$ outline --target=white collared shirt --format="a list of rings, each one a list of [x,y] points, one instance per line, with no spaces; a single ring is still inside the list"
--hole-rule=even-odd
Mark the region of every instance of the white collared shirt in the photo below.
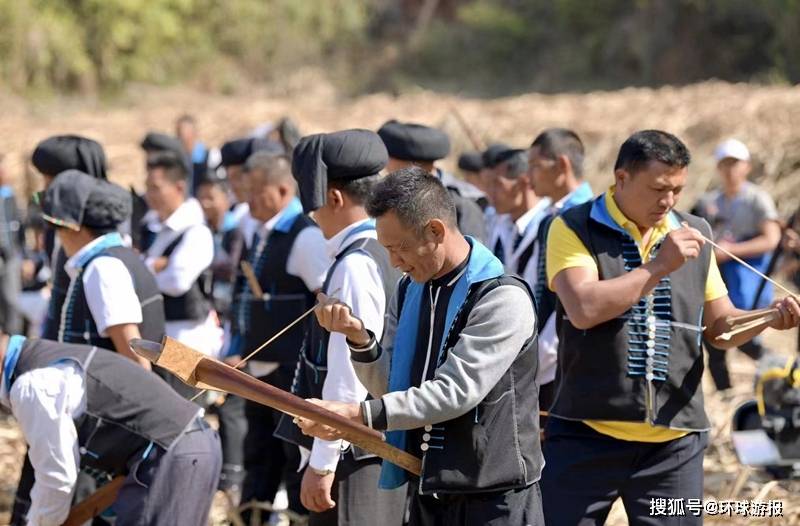
[[[7,386],[2,385],[2,403],[11,410],[29,447],[28,456],[35,471],[35,481],[31,490],[31,504],[26,523],[31,526],[57,526],[63,523],[70,510],[72,495],[79,468],[78,437],[74,422],[85,410],[86,398],[83,373],[78,365],[73,362],[61,362],[50,366],[33,370],[19,376],[8,393]]]
[[[362,253],[351,253],[342,260],[332,274],[328,289],[331,293],[338,290],[335,295],[340,301],[350,306],[354,315],[361,319],[367,327],[377,335],[382,334],[386,304],[383,282],[378,266],[372,258]],[[339,333],[332,333],[329,338],[327,352],[327,375],[323,385],[322,399],[356,403],[366,400],[367,390],[357,378],[350,359],[350,351],[344,335]],[[341,449],[346,448],[348,444],[342,440],[330,441],[315,439],[308,465],[318,470],[335,470],[340,456]],[[351,224],[326,242],[326,252],[333,259],[353,243],[365,239],[377,239],[376,230],[365,230],[348,237],[350,232],[368,220]]]
[[[213,235],[205,223],[203,211],[196,199],[190,197],[164,221],[160,222],[156,214],[148,213],[147,219],[150,230],[156,233],[156,237],[146,254],[146,263],[152,272],[154,262],[179,236],[183,236],[170,256],[166,267],[160,272],[154,273],[157,285],[162,293],[172,296],[180,296],[188,292],[201,275],[213,262],[214,248]]]
[[[502,214],[497,217],[490,240],[489,248],[494,251],[495,244],[499,238],[502,246],[504,266],[507,272],[517,274],[518,259],[528,246],[535,241],[538,231],[538,226],[550,207],[550,200],[546,198],[538,199],[536,204],[514,221],[509,214]],[[519,235],[523,236],[518,246],[514,249],[514,244]],[[531,257],[526,268],[530,267],[530,261],[535,259]]]
[[[136,293],[132,276],[122,261],[117,258],[101,255],[91,260],[84,269],[81,275],[86,300],[100,336],[107,337],[107,328],[124,324],[141,324],[143,319],[139,298]],[[103,242],[107,235],[117,235],[117,233],[100,236],[82,248],[66,261],[64,268],[73,282],[79,274],[78,262],[97,245]]]
[[[530,209],[512,223],[509,216],[506,221],[505,236],[503,239],[503,245],[505,253],[505,266],[507,271],[517,273],[518,271],[517,267],[519,258],[529,245],[534,242],[538,234],[539,225],[544,217],[545,217],[550,206],[550,200],[546,198],[542,198]],[[532,256],[526,265],[526,269],[521,269],[522,278],[525,278],[526,270],[531,267]],[[514,244],[518,236],[523,236],[515,249]]]

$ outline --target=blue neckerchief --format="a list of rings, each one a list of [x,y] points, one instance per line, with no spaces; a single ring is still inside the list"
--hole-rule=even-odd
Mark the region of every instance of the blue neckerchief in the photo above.
[[[193,164],[197,164],[202,163],[205,161],[207,149],[203,143],[199,142],[194,144],[191,154],[191,160]]]
[[[590,213],[591,219],[608,227],[629,237],[631,236],[624,228],[615,221],[608,210],[605,200],[605,193],[594,199]],[[669,224],[670,230],[681,228],[681,222],[677,215],[674,211],[670,211],[667,217]]]
[[[3,384],[8,392],[10,393],[10,381],[17,364],[21,351],[23,345],[26,340],[25,336],[17,335],[12,335],[9,339],[7,346],[3,368]]]
[[[234,212],[229,210],[225,212],[220,230],[220,232],[225,233],[230,231],[236,228],[240,221],[241,217],[237,217],[237,216]]]
[[[14,196],[14,194],[13,190],[10,186],[4,185],[0,187],[0,198],[10,198]]]
[[[112,232],[101,237],[99,241],[87,251],[78,258],[75,265],[77,269],[82,269],[96,256],[107,249],[125,245],[121,236],[118,232]]]
[[[570,194],[562,205],[559,214],[573,207],[584,203],[591,200],[594,196],[591,187],[588,182],[584,182]]]
[[[362,223],[348,232],[342,241],[341,245],[344,245],[344,242],[351,237],[361,232],[372,230],[376,230],[376,225],[374,219],[370,219]]]
[[[396,333],[389,378],[389,392],[404,391],[411,387],[411,370],[414,357],[417,353],[417,340],[419,313],[426,284],[411,282],[407,288]],[[448,303],[444,333],[438,353],[440,359],[443,353],[448,334],[458,311],[465,301],[471,285],[504,275],[503,265],[490,250],[473,238],[465,236],[471,247],[467,269],[454,285],[453,291]],[[407,474],[403,469],[385,460],[381,468],[380,487],[384,489],[393,489],[407,482]],[[406,445],[407,437],[406,431],[389,431],[386,438],[389,444],[404,450]]]
[[[284,209],[281,217],[276,223],[272,229],[284,233],[288,233],[297,217],[303,213],[303,210],[301,202],[299,198],[295,197]]]

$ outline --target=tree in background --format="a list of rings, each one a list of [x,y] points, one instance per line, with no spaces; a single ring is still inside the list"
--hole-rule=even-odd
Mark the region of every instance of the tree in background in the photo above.
[[[261,82],[306,66],[320,67],[339,85],[356,91],[403,88],[407,84],[490,95],[534,90],[549,91],[613,88],[630,85],[683,84],[713,77],[733,81],[800,81],[800,0],[605,0],[598,2],[575,0],[207,0],[0,0],[0,69],[4,86],[19,91],[89,92],[121,88],[130,82],[164,83],[194,79],[200,74],[216,79],[223,90],[229,73]]]

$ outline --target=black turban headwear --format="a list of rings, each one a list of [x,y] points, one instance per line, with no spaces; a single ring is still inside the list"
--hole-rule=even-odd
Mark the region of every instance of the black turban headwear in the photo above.
[[[482,152],[473,151],[464,153],[458,158],[458,168],[464,171],[475,172],[479,172],[483,167]]]
[[[129,193],[121,187],[108,181],[96,179],[85,173],[77,170],[67,170],[58,176],[45,192],[42,204],[43,219],[57,226],[78,230],[83,226],[98,230],[114,229],[131,215],[131,199]]]
[[[513,158],[519,156],[523,156],[526,150],[513,148],[509,148],[501,151],[495,156],[495,167]]]
[[[484,168],[495,168],[499,164],[498,157],[505,152],[511,149],[511,147],[502,143],[493,143],[482,153],[482,160]]]
[[[285,154],[285,150],[282,145],[271,140],[260,138],[244,138],[230,141],[225,143],[220,150],[221,156],[221,165],[225,167],[245,164],[248,158],[254,153],[262,151],[267,151],[276,155],[281,155]]]
[[[106,168],[106,158],[102,146],[94,140],[74,135],[60,135],[47,138],[38,144],[32,155],[32,162],[38,171],[45,175],[54,177],[65,170],[80,170],[94,178],[107,179]]]
[[[141,148],[147,152],[171,152],[181,156],[185,156],[183,145],[177,137],[162,133],[156,132],[148,132],[145,136],[140,144]]]
[[[149,154],[151,153],[166,152],[183,162],[187,174],[192,174],[192,167],[190,157],[184,149],[181,141],[175,136],[157,132],[148,132],[145,136],[140,145],[143,150]]]
[[[375,175],[385,167],[388,161],[387,149],[379,136],[373,131],[361,129],[354,129],[325,134],[319,134],[303,137],[294,149],[292,164],[292,172],[298,184],[301,200],[306,213],[324,206],[329,180],[347,181]]]
[[[390,157],[401,160],[412,161],[432,162],[446,157],[450,151],[450,141],[447,134],[438,129],[418,124],[408,123],[402,123],[395,120],[389,120],[377,132],[384,143]]]

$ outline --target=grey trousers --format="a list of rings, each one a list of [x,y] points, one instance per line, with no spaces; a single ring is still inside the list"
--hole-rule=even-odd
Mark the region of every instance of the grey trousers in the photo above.
[[[180,437],[170,450],[154,452],[129,473],[113,506],[116,517],[115,526],[203,526],[207,524],[213,497],[217,487],[222,462],[220,444],[216,431],[206,425],[202,429],[190,430]]]
[[[309,517],[309,526],[362,526],[366,525],[401,526],[405,515],[407,486],[403,486],[394,490],[383,490],[378,487],[381,465],[380,459],[371,459],[358,462],[352,456],[348,451],[338,465],[331,496],[337,506],[324,513],[311,513]]]
[[[0,257],[0,327],[6,334],[22,334],[23,326],[23,319],[18,304],[19,299],[21,292],[21,266],[22,260],[18,257],[13,257],[6,259]]]

